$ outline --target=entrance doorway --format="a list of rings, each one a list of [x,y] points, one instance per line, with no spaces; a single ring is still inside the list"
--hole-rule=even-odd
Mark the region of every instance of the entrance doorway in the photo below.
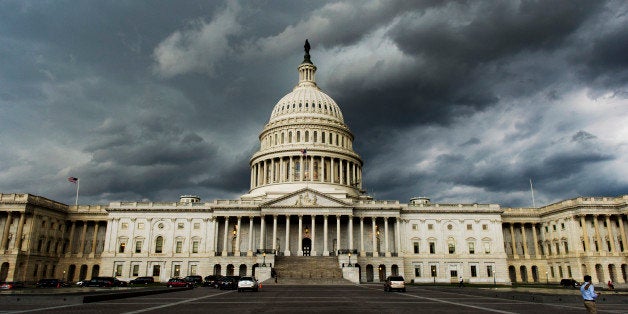
[[[311,242],[312,242],[310,238],[303,238],[302,240],[302,244],[303,256],[310,256],[311,250]]]

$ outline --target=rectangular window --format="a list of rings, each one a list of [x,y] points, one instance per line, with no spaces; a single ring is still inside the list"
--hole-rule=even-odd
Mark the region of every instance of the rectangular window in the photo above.
[[[549,231],[548,226],[545,226],[545,232],[548,233]]]
[[[561,223],[561,229],[564,230],[565,230],[565,224],[563,223]]]
[[[456,278],[458,277],[457,272],[457,270],[452,270],[454,269],[450,270],[450,277],[452,278]]]
[[[473,230],[472,224],[467,224],[466,227],[467,225],[467,230]]]
[[[449,254],[455,254],[455,244],[451,242],[449,243],[448,244],[448,250]]]
[[[143,222],[139,222],[138,225],[138,229],[144,229],[144,225],[145,226]]]
[[[177,240],[176,245],[175,253],[181,253],[182,251],[182,246],[183,242],[182,241],[178,241]]]
[[[483,224],[482,227],[483,230],[488,230],[488,224]]]
[[[555,277],[555,273],[554,268],[552,265],[550,268],[551,277],[553,278]]]
[[[571,266],[567,266],[568,276],[569,277],[571,278],[572,276],[573,278],[572,273]]]
[[[142,241],[136,241],[135,249],[135,253],[141,253],[142,243]]]
[[[428,224],[428,230],[433,230],[433,224]]]
[[[561,279],[563,276],[563,271],[562,266],[558,266],[559,276]]]
[[[200,223],[194,223],[193,228],[196,229],[200,229]]]
[[[192,253],[198,253],[199,242],[197,241],[193,241],[192,246]]]
[[[125,251],[126,243],[122,242],[123,243],[120,243],[119,249],[119,253],[124,253]]]
[[[173,272],[173,277],[179,277],[180,275],[180,265],[174,265]]]
[[[493,266],[491,265],[487,265],[486,268],[487,272],[487,276],[489,277],[493,277]]]
[[[557,229],[555,223],[553,226],[552,224],[553,231],[556,231]]]
[[[475,243],[473,242],[468,242],[469,252],[469,254],[475,254]]]
[[[431,272],[431,276],[433,277],[437,277],[437,266],[435,265],[431,265],[430,268]]]
[[[470,269],[471,271],[471,277],[477,277],[477,267],[475,265],[471,265]]]
[[[412,224],[412,230],[414,230],[414,231],[418,230],[418,224]]]
[[[152,276],[160,276],[160,265],[153,265],[153,269]]]
[[[123,265],[121,264],[117,264],[116,267],[115,275],[116,277],[121,276],[122,276],[122,269]]]
[[[419,266],[415,266],[414,270],[415,276],[416,277],[421,277],[421,267]]]
[[[559,243],[555,243],[556,251],[557,254],[560,254],[560,250]]]
[[[567,254],[569,253],[569,249],[568,242],[564,242],[564,247],[566,255]]]
[[[419,253],[419,242],[413,242],[413,245],[414,253],[417,254]]]
[[[491,252],[491,247],[490,242],[484,242],[484,248],[485,254],[490,254]]]
[[[435,242],[429,242],[429,246],[430,254],[435,254]]]
[[[190,275],[197,275],[197,265],[190,265]]]
[[[137,265],[133,265],[132,272],[132,276],[139,276],[139,265],[135,264]]]

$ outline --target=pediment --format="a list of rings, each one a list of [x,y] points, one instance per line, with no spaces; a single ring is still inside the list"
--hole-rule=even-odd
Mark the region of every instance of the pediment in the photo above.
[[[309,207],[314,208],[319,207],[331,208],[346,207],[350,206],[347,203],[314,190],[307,188],[305,188],[270,201],[261,205],[261,207],[279,207],[283,208],[290,207]]]

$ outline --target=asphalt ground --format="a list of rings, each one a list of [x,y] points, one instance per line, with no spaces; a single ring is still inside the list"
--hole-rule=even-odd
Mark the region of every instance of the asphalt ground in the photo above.
[[[584,307],[581,301],[576,297],[577,291],[561,292],[567,294],[563,301],[554,303],[542,303],[509,299],[491,296],[493,291],[476,287],[454,288],[450,287],[408,286],[406,292],[384,292],[381,285],[369,284],[341,286],[312,286],[266,285],[258,292],[238,292],[234,290],[226,291],[201,287],[195,289],[162,294],[82,304],[54,305],[50,304],[0,304],[0,313],[171,313],[333,313],[456,313],[563,313],[584,312]],[[598,303],[598,313],[628,313],[627,295],[608,295],[604,302]],[[534,292],[517,291],[517,294],[531,294]]]

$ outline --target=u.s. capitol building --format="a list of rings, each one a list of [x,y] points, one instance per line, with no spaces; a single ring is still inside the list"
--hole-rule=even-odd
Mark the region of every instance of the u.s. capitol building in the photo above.
[[[580,197],[537,208],[503,208],[496,204],[437,204],[424,197],[413,198],[407,202],[375,200],[362,190],[362,159],[353,149],[354,136],[344,121],[340,106],[316,85],[315,72],[307,44],[304,60],[298,67],[298,83],[293,90],[278,101],[260,135],[260,149],[250,158],[250,191],[238,199],[203,202],[198,196],[184,195],[176,202],[113,202],[107,205],[68,205],[30,194],[0,194],[0,280],[32,281],[51,277],[74,281],[98,275],[128,279],[140,276],[154,276],[157,282],[184,275],[254,275],[261,279],[269,278],[272,269],[285,278],[344,278],[354,282],[378,282],[391,275],[403,275],[408,282],[457,282],[460,277],[469,283],[556,282],[563,278],[579,278],[590,273],[595,282],[613,281],[619,285],[626,284],[628,257],[626,236],[628,205],[628,195],[613,197]]]

